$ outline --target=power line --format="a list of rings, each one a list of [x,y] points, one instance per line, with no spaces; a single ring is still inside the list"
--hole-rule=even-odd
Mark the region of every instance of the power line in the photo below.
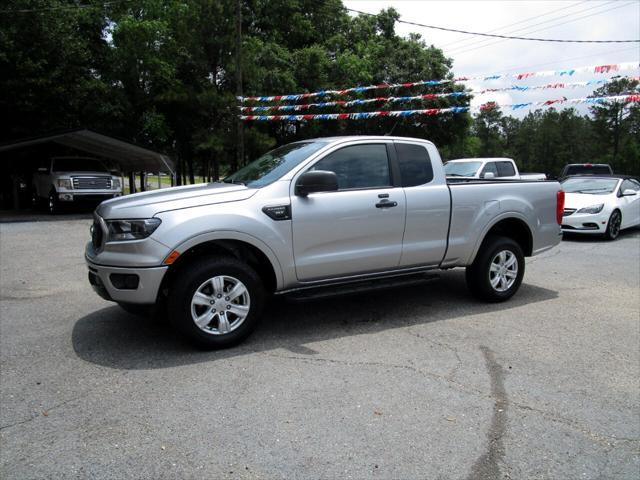
[[[46,12],[60,10],[78,10],[97,7],[105,7],[110,6],[116,4],[125,3],[133,0],[114,0],[101,3],[70,5],[64,5],[45,8],[31,9],[0,10],[0,14],[34,13]]]
[[[470,35],[489,37],[513,40],[536,41],[541,42],[572,43],[640,43],[640,39],[626,40],[591,40],[557,39],[551,39],[528,37],[511,36],[495,34],[468,31],[432,25],[424,24],[398,19],[397,22],[420,27]],[[354,9],[346,8],[346,10],[351,12],[369,16],[378,16],[375,14]]]
[[[546,30],[577,21],[614,10],[628,6],[636,2],[630,2],[624,4],[615,6],[610,8],[575,18],[534,30],[527,31],[528,34]],[[462,48],[462,50],[458,49],[454,49],[450,54],[460,55],[505,41],[505,39],[501,39],[501,40],[485,42],[479,45],[469,49]],[[597,42],[600,43],[609,43],[607,42]],[[617,42],[621,44],[625,42]],[[640,41],[639,39],[634,42]]]
[[[567,21],[567,16],[554,17],[547,20],[512,30],[501,32],[503,34],[508,34],[527,35],[552,28],[561,24],[574,22],[587,17],[608,11],[610,10],[607,8],[591,14],[575,17]],[[474,39],[470,38],[467,45],[461,45],[448,52],[453,54],[462,50],[466,51],[469,48],[479,48],[486,45],[490,45],[507,40],[503,39],[495,41],[491,39],[485,39],[474,45],[473,43]],[[601,9],[601,8],[616,2],[618,0],[613,0],[608,2],[587,8],[576,13],[580,15],[594,9]],[[533,27],[559,21],[562,20],[560,23],[551,25],[533,30]],[[618,6],[610,8],[613,9],[623,7],[627,5],[627,4],[618,5]]]
[[[508,31],[500,31],[523,23],[527,23],[538,18],[544,17],[573,7],[587,2],[590,0],[582,0],[582,1],[557,9],[527,18],[514,23],[501,26],[486,33],[494,33],[498,32],[503,34],[516,33],[521,29],[526,29],[532,26],[531,25]],[[475,39],[466,37],[440,46],[441,49],[460,43],[471,42]],[[558,18],[554,18],[546,21],[546,22],[555,20]],[[455,48],[463,47],[461,45]]]

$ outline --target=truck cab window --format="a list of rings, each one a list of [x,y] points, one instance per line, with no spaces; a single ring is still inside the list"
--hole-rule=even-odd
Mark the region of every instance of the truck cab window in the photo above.
[[[385,144],[372,144],[368,145],[356,145],[343,148],[329,154],[313,166],[311,170],[320,170],[333,171],[338,177],[339,190],[386,187],[391,185],[389,163]]]
[[[480,178],[484,178],[487,173],[493,173],[495,177],[499,177],[498,172],[495,162],[488,162],[484,167],[481,173]]]
[[[433,171],[430,159],[427,150],[424,146],[404,143],[396,143],[395,146],[396,149],[403,187],[409,187],[426,184],[433,180]]]
[[[516,175],[514,167],[512,163],[510,162],[504,161],[500,161],[502,162],[496,162],[498,174],[497,176],[500,177],[505,177],[514,176]]]

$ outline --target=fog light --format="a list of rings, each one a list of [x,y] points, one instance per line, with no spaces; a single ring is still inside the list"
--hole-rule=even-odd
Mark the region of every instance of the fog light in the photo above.
[[[139,279],[138,275],[134,274],[111,274],[109,277],[112,284],[116,289],[123,290],[134,290],[138,288],[139,283]]]
[[[64,201],[73,201],[73,194],[64,193],[60,193],[62,194],[59,194],[59,200]]]

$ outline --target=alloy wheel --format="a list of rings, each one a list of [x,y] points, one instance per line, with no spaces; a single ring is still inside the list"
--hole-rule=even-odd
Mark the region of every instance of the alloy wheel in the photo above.
[[[490,283],[493,289],[499,292],[504,292],[511,288],[515,282],[518,275],[518,260],[515,254],[509,250],[502,250],[495,255],[490,263],[489,276]]]
[[[237,329],[246,319],[250,311],[250,296],[247,287],[239,280],[231,276],[221,275],[210,278],[202,283],[193,294],[191,302],[191,313],[192,319],[196,326],[206,333],[214,335],[225,335]]]

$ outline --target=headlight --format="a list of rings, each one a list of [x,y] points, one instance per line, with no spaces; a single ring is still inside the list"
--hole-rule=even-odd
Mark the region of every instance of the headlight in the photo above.
[[[161,224],[161,220],[157,218],[150,218],[152,219],[128,220],[117,220],[107,221],[108,231],[108,241],[122,241],[143,239],[151,235],[158,227]]]
[[[120,189],[121,187],[121,182],[119,178],[112,178],[112,189]]]
[[[68,189],[72,189],[72,184],[71,179],[58,179],[57,182],[57,186],[60,188]]]
[[[582,213],[595,214],[599,213],[603,210],[604,204],[597,204],[599,205],[594,205],[586,207],[580,209],[575,213]]]

